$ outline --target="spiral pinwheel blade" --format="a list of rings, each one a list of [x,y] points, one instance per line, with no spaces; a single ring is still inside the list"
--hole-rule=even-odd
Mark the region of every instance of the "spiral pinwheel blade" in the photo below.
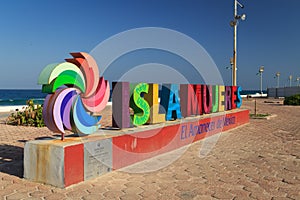
[[[52,131],[64,134],[65,130],[69,130],[79,135],[84,135],[93,133],[99,129],[101,125],[99,123],[101,116],[93,116],[100,113],[105,107],[109,99],[110,93],[109,83],[103,77],[99,78],[99,71],[96,63],[92,56],[84,52],[70,53],[74,57],[70,59],[66,59],[66,62],[50,64],[46,66],[39,76],[38,83],[42,85],[42,91],[48,94],[45,100],[43,110],[43,115],[46,126]]]

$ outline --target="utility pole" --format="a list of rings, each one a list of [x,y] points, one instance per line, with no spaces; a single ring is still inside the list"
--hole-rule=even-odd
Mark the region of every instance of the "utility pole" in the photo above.
[[[232,74],[232,78],[233,86],[236,86],[237,84],[237,72],[236,74],[237,68],[237,30],[238,20],[240,19],[244,21],[246,19],[246,15],[245,14],[239,15],[237,10],[238,8],[238,4],[241,8],[245,8],[244,7],[238,0],[234,0],[234,20],[230,22],[230,25],[234,28],[233,39],[234,40],[233,47],[233,57]]]
[[[236,72],[237,68],[237,22],[236,18],[237,14],[237,0],[235,0],[234,5],[234,19],[236,20],[234,26],[234,33],[233,38],[234,36],[233,57],[233,61],[232,74],[233,86],[236,86],[237,84]]]

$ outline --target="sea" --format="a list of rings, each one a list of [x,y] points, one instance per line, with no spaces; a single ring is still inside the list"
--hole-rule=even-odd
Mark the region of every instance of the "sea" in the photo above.
[[[37,89],[0,89],[0,106],[8,106],[23,105],[27,105],[27,103],[26,102],[31,99],[33,100],[35,104],[43,104],[45,98],[47,94],[41,92],[41,90]]]
[[[40,89],[0,89],[0,106],[6,106],[23,105],[27,105],[26,101],[30,99],[32,99],[33,100],[35,104],[43,104],[45,98],[47,94],[43,93],[42,93]],[[241,92],[241,95],[245,95],[252,94],[260,93],[260,90],[245,90]],[[267,91],[263,91],[264,94]]]

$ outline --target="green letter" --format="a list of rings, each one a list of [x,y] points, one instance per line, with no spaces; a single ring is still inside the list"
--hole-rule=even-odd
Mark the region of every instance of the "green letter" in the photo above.
[[[134,112],[133,119],[133,124],[137,126],[145,124],[148,120],[150,115],[150,107],[147,101],[142,97],[141,96],[142,93],[148,93],[149,88],[149,84],[145,83],[139,83],[141,84],[137,84],[133,90],[133,94],[131,99],[130,101],[130,105]]]

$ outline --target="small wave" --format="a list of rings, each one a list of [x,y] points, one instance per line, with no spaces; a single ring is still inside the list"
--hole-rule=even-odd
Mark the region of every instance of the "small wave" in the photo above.
[[[27,105],[27,101],[30,99],[1,99],[0,101],[0,105],[3,106],[20,105]],[[34,104],[43,104],[43,103],[45,99],[43,98],[34,99],[32,98],[34,102]]]
[[[44,101],[46,99],[44,98],[35,98],[32,100],[37,101]]]

